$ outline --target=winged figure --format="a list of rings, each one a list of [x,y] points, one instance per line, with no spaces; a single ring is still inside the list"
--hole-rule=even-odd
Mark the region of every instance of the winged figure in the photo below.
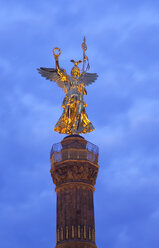
[[[83,52],[83,70],[81,71],[78,65],[82,62],[81,60],[77,61],[71,60],[74,65],[71,71],[71,75],[68,75],[64,69],[60,68],[59,64],[58,59],[61,53],[60,49],[56,47],[53,51],[53,53],[56,63],[56,68],[49,68],[41,67],[37,69],[42,76],[51,81],[53,81],[58,84],[59,87],[62,88],[65,94],[65,97],[62,104],[63,112],[61,116],[55,126],[54,130],[60,133],[65,134],[73,134],[86,133],[90,132],[94,130],[94,128],[92,124],[89,120],[85,109],[87,105],[84,100],[83,96],[88,94],[85,87],[93,83],[97,79],[98,75],[95,73],[88,73],[89,65],[88,58],[85,54],[87,47],[85,43],[85,37],[82,44]],[[85,70],[86,64],[87,68]]]

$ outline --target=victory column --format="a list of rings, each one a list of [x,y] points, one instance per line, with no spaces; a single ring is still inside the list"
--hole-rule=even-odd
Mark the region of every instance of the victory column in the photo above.
[[[53,51],[54,59],[55,57],[56,68],[48,68],[40,67],[39,72],[45,78],[55,82],[64,90],[65,96],[62,104],[63,112],[56,125],[55,126],[54,130],[60,133],[68,135],[59,143],[53,145],[50,156],[51,162],[51,176],[56,187],[55,190],[57,194],[57,209],[56,232],[56,248],[97,248],[95,241],[94,203],[93,198],[93,194],[99,167],[98,162],[98,147],[85,140],[85,139],[78,134],[91,132],[95,129],[89,120],[85,109],[87,105],[84,100],[83,96],[88,94],[85,87],[94,82],[98,76],[96,73],[88,73],[89,67],[90,69],[88,58],[85,53],[87,49],[86,40],[85,37],[82,44],[83,54],[83,61],[77,61],[71,60],[74,65],[71,71],[71,75],[68,75],[65,70],[59,66],[59,57],[61,53],[60,49],[56,47]],[[83,62],[82,69],[81,71],[78,65]]]

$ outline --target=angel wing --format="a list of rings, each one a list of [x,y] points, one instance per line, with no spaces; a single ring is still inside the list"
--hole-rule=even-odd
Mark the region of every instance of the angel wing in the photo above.
[[[62,76],[58,74],[57,69],[51,68],[50,68],[41,67],[37,69],[38,71],[41,75],[42,76],[51,81],[53,81],[57,83],[59,87],[63,89],[65,93],[66,95],[67,93],[67,86],[70,80],[68,76],[64,70],[62,69],[60,69]]]
[[[84,83],[85,86],[87,86],[91,84],[96,81],[97,77],[98,77],[97,73],[82,73],[82,74],[79,78],[78,82],[80,83]]]

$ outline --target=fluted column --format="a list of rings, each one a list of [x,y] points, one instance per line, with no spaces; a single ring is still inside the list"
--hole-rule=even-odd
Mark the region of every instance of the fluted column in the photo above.
[[[71,135],[72,136],[68,136],[62,140],[60,149],[57,149],[57,145],[53,148],[51,155],[51,173],[53,181],[56,186],[57,200],[57,217],[56,244],[56,248],[96,248],[95,239],[94,207],[93,197],[94,187],[95,184],[99,166],[98,165],[98,150],[96,146],[87,142],[83,137],[76,135],[75,136]]]

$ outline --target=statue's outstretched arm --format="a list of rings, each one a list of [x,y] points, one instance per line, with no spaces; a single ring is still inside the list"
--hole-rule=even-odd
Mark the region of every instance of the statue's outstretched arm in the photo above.
[[[57,83],[59,87],[63,89],[65,93],[66,94],[67,94],[69,87],[69,85],[72,79],[71,78],[66,72],[64,69],[60,68],[58,60],[58,58],[61,53],[60,49],[59,48],[55,48],[53,51],[53,53],[55,60],[56,64],[56,68],[47,68],[41,67],[37,69],[40,74],[47,79],[48,79]],[[56,49],[57,51],[58,49],[58,55],[57,53]],[[55,52],[56,50],[56,54]]]
[[[58,74],[61,78],[62,81],[68,81],[68,77],[65,70],[60,68],[58,58],[60,56],[61,52],[61,50],[57,47],[53,49],[53,54],[55,59],[56,65],[56,69]],[[55,54],[55,51],[58,50],[58,54]]]

